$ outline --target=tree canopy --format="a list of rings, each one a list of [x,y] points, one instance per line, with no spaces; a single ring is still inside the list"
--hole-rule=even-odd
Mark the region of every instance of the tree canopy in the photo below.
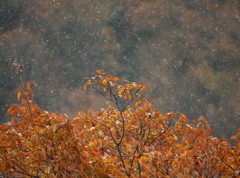
[[[202,117],[189,122],[184,114],[174,111],[164,114],[153,107],[151,102],[145,94],[146,87],[132,82],[123,82],[118,78],[107,74],[102,70],[97,70],[95,75],[86,79],[84,89],[91,88],[109,101],[109,105],[97,113],[90,109],[85,113],[79,110],[77,116],[71,119],[66,119],[64,115],[58,114],[41,109],[34,100],[34,95],[32,91],[32,85],[37,85],[32,81],[28,81],[18,93],[17,98],[20,104],[10,104],[8,114],[12,115],[12,120],[0,126],[0,171],[4,177],[44,177],[48,178],[61,177],[167,177],[238,177],[240,173],[240,128],[231,139],[237,142],[236,146],[231,146],[224,137],[218,138],[214,137],[213,133],[206,119]]]

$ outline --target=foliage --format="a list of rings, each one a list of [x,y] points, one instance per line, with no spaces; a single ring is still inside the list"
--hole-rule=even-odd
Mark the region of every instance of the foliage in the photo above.
[[[121,86],[119,78],[108,75],[101,70],[97,70],[97,73],[94,77],[88,78],[84,88],[90,87],[109,100],[113,104],[98,112],[94,112],[90,110],[86,113],[79,111],[78,116],[70,120],[64,118],[64,116],[40,109],[34,101],[34,96],[32,92],[31,86],[34,82],[28,81],[24,89],[17,94],[17,99],[22,102],[19,104],[11,104],[7,114],[12,114],[12,121],[4,124],[0,126],[0,169],[5,177],[14,177],[18,176],[33,177],[131,177],[218,177],[222,176],[233,177],[237,177],[240,173],[240,162],[239,158],[240,154],[240,128],[237,135],[230,137],[237,142],[237,146],[230,146],[223,137],[219,139],[211,135],[212,131],[207,121],[202,117],[192,122],[188,122],[186,117],[182,114],[176,111],[164,114],[155,109],[144,94],[145,86],[127,82]]]

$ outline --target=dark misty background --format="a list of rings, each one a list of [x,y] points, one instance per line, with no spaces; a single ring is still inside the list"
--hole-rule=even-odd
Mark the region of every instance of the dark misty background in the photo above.
[[[191,120],[203,116],[207,118],[215,132],[216,136],[224,136],[228,138],[235,133],[240,124],[240,21],[240,1],[236,0],[130,0],[41,0],[37,1],[29,0],[0,0],[0,122],[4,123],[11,118],[5,114],[8,108],[7,104],[16,103],[16,93],[21,87],[19,76],[14,72],[13,65],[14,58],[24,65],[25,71],[22,75],[24,81],[33,80],[38,84],[34,89],[36,100],[40,107],[47,110],[65,114],[70,118],[77,115],[78,110],[86,111],[90,107],[97,111],[108,103],[93,92],[83,90],[84,77],[92,76],[96,69],[103,69],[108,73],[123,80],[134,81],[140,84],[147,85],[147,94],[157,108],[163,113],[175,110],[182,112]]]

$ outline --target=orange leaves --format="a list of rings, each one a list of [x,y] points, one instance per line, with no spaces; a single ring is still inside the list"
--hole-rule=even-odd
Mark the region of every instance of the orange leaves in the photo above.
[[[36,177],[139,177],[176,177],[216,177],[220,176],[232,177],[233,173],[238,173],[238,168],[240,164],[239,155],[240,143],[240,128],[237,134],[231,137],[231,139],[237,141],[238,145],[232,148],[224,138],[217,139],[211,135],[212,131],[206,119],[202,117],[190,123],[188,121],[186,116],[176,111],[163,114],[153,107],[151,102],[139,93],[146,87],[135,83],[127,83],[123,85],[118,84],[119,79],[106,74],[101,70],[97,70],[97,75],[88,79],[83,89],[90,86],[103,96],[109,100],[114,106],[109,105],[106,109],[103,109],[99,112],[93,112],[90,108],[87,113],[79,111],[77,116],[71,120],[65,119],[63,115],[48,112],[40,109],[37,105],[33,103],[33,94],[31,90],[31,82],[27,82],[26,86],[22,91],[17,93],[17,99],[22,102],[18,105],[12,103],[7,113],[13,116],[13,122],[6,124],[0,126],[0,171],[11,171],[15,170],[23,176]],[[121,101],[127,103],[121,108]]]
[[[21,93],[20,90],[17,94],[17,98],[19,102],[21,98]]]
[[[105,75],[106,73],[103,72],[103,70],[96,70],[97,73],[101,75]]]
[[[230,139],[238,142],[239,144],[240,142],[240,127],[237,131],[237,134],[232,136]]]
[[[10,114],[14,116],[15,116],[19,113],[19,109],[18,105],[12,104],[11,103],[9,110],[8,108],[7,114],[9,114],[10,116]]]
[[[90,80],[86,82],[84,86],[84,90],[86,90],[87,86],[88,86],[94,83]]]
[[[140,157],[139,153],[137,153],[133,156],[136,158],[139,158]]]
[[[36,87],[36,83],[32,81],[30,81],[26,82],[25,90],[24,88],[22,91],[18,91],[17,96],[17,100],[20,101],[22,99],[29,100],[33,100],[34,95],[33,94],[31,90],[31,83],[35,85]]]
[[[104,79],[101,81],[101,83],[104,87],[105,86],[108,84],[108,80]]]
[[[128,84],[128,83],[124,85],[119,85],[117,89],[118,93],[118,95],[120,98],[124,98],[124,100],[128,99],[129,100],[136,99],[138,95],[138,93],[143,87],[141,85],[137,85],[134,83]]]
[[[26,84],[26,90],[31,90],[31,83],[36,86],[36,83],[35,82],[30,80],[31,81],[27,81]]]
[[[144,101],[140,100],[137,100],[139,101],[135,102],[134,106],[135,104],[135,107],[137,107]]]
[[[26,89],[28,90],[32,89],[31,88],[29,80],[26,84]]]
[[[11,163],[10,169],[18,170],[21,173],[26,173],[40,177],[49,176],[50,172],[57,177],[60,175],[66,177],[66,172],[73,170],[77,170],[78,176],[83,175],[82,169],[88,166],[88,162],[89,158],[83,154],[82,148],[84,143],[83,139],[79,139],[79,135],[77,133],[81,132],[78,127],[75,127],[75,121],[70,121],[59,115],[42,111],[38,113],[32,113],[31,117],[35,117],[26,124],[24,119],[16,123],[5,132],[1,132],[6,126],[1,127],[0,134],[0,143],[0,167]],[[9,147],[5,149],[11,149],[11,152],[1,152],[5,148],[1,146],[5,142],[9,142]],[[20,111],[19,107],[23,106],[13,105],[13,111]],[[58,166],[58,175],[53,173],[55,166]],[[10,132],[17,134],[6,135],[3,139],[2,135]],[[96,152],[97,150],[91,152],[88,156]],[[23,169],[21,170],[17,169],[19,165]],[[14,114],[10,109],[9,113]],[[39,169],[46,171],[39,172]],[[70,168],[73,164],[74,169]],[[28,156],[26,158],[25,154],[26,152]],[[68,166],[62,166],[67,163]],[[24,116],[19,112],[20,116]],[[11,155],[11,159],[7,158]],[[27,127],[23,127],[27,124]],[[15,137],[19,135],[20,137]]]
[[[138,85],[137,85],[134,83],[128,83],[124,85],[119,85],[117,89],[118,93],[118,95],[121,99],[122,97],[126,100],[127,99],[131,100],[134,99],[138,96],[139,91],[144,90],[145,90],[146,86]]]
[[[110,86],[112,87],[116,87],[119,85],[116,82],[120,80],[116,77],[110,76],[111,75],[106,76],[106,73],[103,72],[103,70],[96,70],[97,73],[101,75],[94,75],[96,76],[89,78],[85,78],[89,81],[85,82],[84,89],[85,91],[86,89],[89,85],[92,85],[93,88],[97,88],[95,87],[100,84],[103,88],[103,92],[106,92]]]
[[[119,81],[119,78],[115,77],[109,75],[107,78],[108,81]]]
[[[185,115],[181,114],[180,115],[179,122],[184,123],[188,122],[187,121],[187,119]]]
[[[118,95],[121,99],[123,96],[122,91],[118,91]]]
[[[173,119],[176,112],[175,111],[173,112],[171,112],[164,115],[171,119]]]
[[[103,95],[110,94],[110,99],[111,101],[113,97],[115,101],[116,102],[117,97],[121,98],[125,100],[136,100],[141,97],[143,97],[138,93],[141,91],[146,89],[146,86],[140,85],[135,84],[137,83],[127,83],[123,85],[121,85],[117,82],[119,82],[119,78],[108,75],[101,70],[96,70],[96,72],[100,75],[94,75],[96,76],[90,78],[86,78],[88,81],[85,82],[84,90],[86,90],[87,87],[91,85],[91,87],[97,91],[97,92],[102,94]]]

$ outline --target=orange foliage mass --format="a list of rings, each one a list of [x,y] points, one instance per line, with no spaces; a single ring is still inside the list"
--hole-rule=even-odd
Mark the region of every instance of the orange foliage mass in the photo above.
[[[206,119],[202,118],[189,122],[184,115],[176,111],[164,114],[153,108],[151,103],[144,94],[145,86],[139,85],[135,83],[127,83],[120,86],[118,78],[108,75],[101,70],[97,70],[97,75],[88,79],[84,88],[90,87],[109,100],[113,104],[97,113],[90,110],[86,113],[79,111],[78,116],[70,120],[66,119],[63,115],[53,113],[40,109],[34,101],[31,85],[32,82],[28,82],[25,88],[17,94],[17,99],[21,101],[21,104],[11,104],[7,114],[12,114],[12,121],[4,124],[0,126],[0,170],[4,177],[70,177],[191,177],[238,177],[240,173],[240,136],[240,128],[237,135],[230,137],[237,142],[237,146],[230,146],[227,141],[223,138],[218,139],[212,135],[212,131]]]

